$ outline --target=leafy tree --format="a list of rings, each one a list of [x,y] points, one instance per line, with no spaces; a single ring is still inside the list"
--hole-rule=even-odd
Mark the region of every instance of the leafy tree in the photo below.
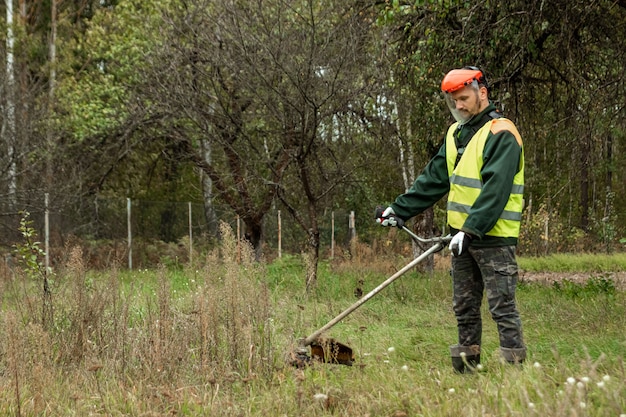
[[[372,76],[363,70],[371,56],[367,41],[373,17],[357,7],[358,3],[301,1],[297,2],[273,1],[258,3],[221,1],[209,4],[198,0],[164,14],[168,35],[162,49],[149,57],[148,81],[135,93],[150,104],[149,115],[168,141],[176,142],[180,161],[190,161],[210,178],[217,192],[216,197],[225,202],[245,223],[248,237],[259,252],[263,238],[262,219],[278,196],[306,233],[314,266],[319,255],[319,227],[317,217],[334,188],[349,177],[354,165],[362,162],[354,152],[359,149],[348,136],[355,131],[364,110],[359,101],[371,101],[367,94]]]
[[[133,94],[139,84],[143,84],[146,53],[161,48],[162,38],[157,35],[162,24],[162,9],[170,6],[166,3],[126,1],[115,6],[107,5],[99,8],[89,20],[80,20],[85,32],[62,45],[59,68],[59,81],[56,95],[55,118],[49,122],[60,139],[59,151],[70,157],[58,164],[57,175],[63,170],[75,188],[74,196],[81,202],[88,197],[122,197],[169,200],[197,198],[194,188],[180,179],[196,175],[174,163],[171,157],[172,151],[167,147],[155,146],[156,141],[145,138],[159,138],[164,135],[151,123],[149,109],[150,104]],[[174,240],[171,225],[175,215],[169,206],[160,213],[160,238],[166,241]],[[91,214],[82,203],[75,205],[85,211],[76,214],[86,222],[91,221]]]

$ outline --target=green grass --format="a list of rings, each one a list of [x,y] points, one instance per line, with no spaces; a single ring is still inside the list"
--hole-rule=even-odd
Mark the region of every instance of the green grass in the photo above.
[[[334,262],[320,264],[318,283],[312,294],[304,294],[304,266],[300,257],[287,256],[268,265],[252,263],[245,253],[243,263],[227,256],[210,255],[198,265],[170,270],[88,272],[77,259],[57,274],[53,293],[54,321],[46,327],[41,324],[41,301],[37,283],[23,277],[4,276],[0,281],[2,324],[0,328],[0,415],[47,416],[119,415],[146,416],[459,416],[620,416],[626,414],[626,331],[626,292],[610,285],[610,277],[582,283],[566,282],[555,286],[522,282],[517,292],[528,351],[528,360],[519,367],[500,364],[496,328],[484,306],[483,371],[470,375],[456,375],[451,368],[448,347],[456,341],[456,327],[451,307],[451,281],[445,269],[428,274],[412,270],[332,328],[328,335],[354,348],[357,362],[351,367],[316,363],[302,370],[286,364],[287,354],[295,350],[297,339],[309,335],[356,301],[355,288],[368,292],[401,266],[403,260]],[[579,262],[580,256],[557,256],[544,260],[519,260],[526,270],[544,263],[545,270],[564,271],[567,264],[608,266],[613,260],[585,255],[586,262]],[[233,253],[232,242],[225,241],[221,254]]]
[[[543,257],[523,257],[519,258],[519,262],[520,268],[526,271],[539,272],[614,272],[626,270],[626,253],[617,253],[612,255],[600,254],[555,254]]]

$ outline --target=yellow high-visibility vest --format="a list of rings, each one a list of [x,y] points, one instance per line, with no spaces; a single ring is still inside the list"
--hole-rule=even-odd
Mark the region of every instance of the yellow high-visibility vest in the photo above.
[[[514,135],[520,146],[522,146],[522,139],[516,127],[510,120],[503,118],[489,120],[474,136],[467,145],[461,158],[455,168],[458,153],[453,135],[458,124],[453,124],[448,131],[446,142],[446,154],[450,188],[447,206],[447,219],[450,227],[460,230],[463,226],[471,208],[481,191],[483,184],[480,172],[483,165],[483,151],[490,132],[495,134],[505,129]],[[524,159],[522,150],[518,171],[514,179],[507,203],[494,227],[485,234],[490,236],[501,237],[519,237],[523,205],[524,173]]]

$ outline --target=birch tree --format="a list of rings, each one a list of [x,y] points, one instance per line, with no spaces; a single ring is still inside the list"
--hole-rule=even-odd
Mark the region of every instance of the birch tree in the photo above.
[[[7,186],[7,197],[9,210],[15,210],[17,185],[16,125],[15,112],[16,107],[15,100],[15,71],[14,48],[15,42],[13,0],[6,0],[5,4],[6,8],[6,49],[5,76],[3,100],[3,118],[0,136],[7,149],[4,169]]]

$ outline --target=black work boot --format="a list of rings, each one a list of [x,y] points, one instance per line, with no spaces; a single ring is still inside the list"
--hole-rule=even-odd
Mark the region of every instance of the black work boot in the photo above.
[[[519,364],[523,363],[526,358],[526,347],[518,348],[509,348],[501,347],[500,349],[502,358],[509,364]]]
[[[472,373],[480,362],[480,345],[463,346],[457,345],[452,345],[450,348],[453,369],[458,373]]]

